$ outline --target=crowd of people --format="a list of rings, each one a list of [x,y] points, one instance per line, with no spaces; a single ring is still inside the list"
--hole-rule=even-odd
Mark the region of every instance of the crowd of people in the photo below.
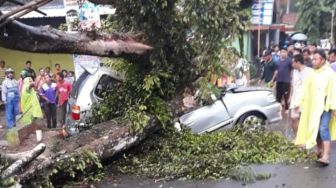
[[[316,153],[318,157],[317,161],[323,165],[329,165],[329,155],[331,140],[336,140],[336,49],[326,50],[317,48],[316,44],[312,44],[302,49],[295,49],[293,45],[279,49],[278,45],[263,51],[263,74],[258,83],[267,87],[274,89],[277,101],[282,104],[282,111],[290,116],[292,129],[295,136],[293,143],[311,150],[317,143],[317,149]]]
[[[318,162],[324,165],[329,165],[329,155],[331,140],[336,140],[336,48],[328,50],[324,49],[319,49],[316,44],[295,48],[293,44],[280,48],[277,44],[263,51],[261,60],[259,64],[262,68],[260,79],[257,79],[257,85],[269,88],[275,93],[276,99],[281,105],[281,112],[291,119],[291,125],[294,136],[293,142],[297,145],[311,150],[317,144],[317,150]],[[248,62],[240,58],[236,64],[229,65],[228,69],[231,70],[231,74],[224,74],[220,76],[213,76],[210,81],[218,87],[223,87],[233,83],[238,86],[255,85],[250,79]]]
[[[29,124],[36,118],[45,118],[47,127],[50,128],[56,128],[64,125],[66,116],[68,101],[72,85],[75,80],[73,71],[61,70],[60,64],[56,64],[53,73],[51,73],[51,68],[49,67],[39,69],[38,76],[32,68],[32,61],[26,61],[26,66],[20,73],[18,81],[14,77],[14,70],[11,68],[5,68],[5,61],[0,61],[0,81],[2,84],[0,93],[2,102],[5,106],[6,126],[9,129],[15,127],[18,121],[23,124]]]

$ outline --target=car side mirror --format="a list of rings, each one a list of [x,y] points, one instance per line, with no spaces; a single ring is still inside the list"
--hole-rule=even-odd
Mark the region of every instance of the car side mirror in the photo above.
[[[212,101],[215,102],[218,100],[216,96],[214,94],[210,94],[212,95],[210,96]]]

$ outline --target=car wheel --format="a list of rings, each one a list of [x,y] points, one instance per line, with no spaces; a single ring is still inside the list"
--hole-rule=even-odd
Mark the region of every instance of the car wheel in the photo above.
[[[255,130],[261,128],[263,128],[266,123],[266,119],[261,113],[257,112],[250,112],[245,114],[244,114],[239,118],[238,125],[242,128],[249,130]]]

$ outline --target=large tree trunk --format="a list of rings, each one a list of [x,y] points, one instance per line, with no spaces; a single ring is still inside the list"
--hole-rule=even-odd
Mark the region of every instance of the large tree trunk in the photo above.
[[[142,37],[123,34],[111,34],[95,32],[67,33],[50,27],[51,26],[38,27],[34,27],[26,25],[17,21],[14,21],[1,28],[0,35],[0,46],[12,49],[32,52],[53,53],[59,53],[82,54],[113,57],[136,58],[148,52],[152,49],[150,46],[143,44],[139,39]]]
[[[7,48],[18,50],[31,52],[52,53],[57,53],[80,54],[113,57],[120,57],[128,59],[135,59],[141,57],[153,48],[143,43],[143,35],[141,34],[136,35],[120,34],[115,33],[109,34],[96,31],[75,33],[66,33],[48,26],[40,27],[35,27],[24,24],[15,20],[32,11],[37,11],[43,14],[38,8],[51,1],[52,0],[33,0],[25,4],[13,0],[10,1],[20,5],[11,11],[5,14],[0,11],[0,46]],[[108,1],[95,2],[101,4],[106,4]],[[4,0],[0,0],[0,6],[6,1]]]
[[[109,159],[117,154],[117,153],[122,152],[135,145],[147,137],[147,135],[159,129],[155,120],[152,120],[143,132],[133,134],[126,125],[122,125],[115,121],[111,121],[96,125],[91,129],[80,133],[58,143],[57,144],[58,147],[54,147],[52,151],[49,149],[53,146],[48,146],[46,152],[42,154],[33,161],[22,171],[15,174],[18,181],[22,184],[27,184],[36,176],[53,170],[56,163],[68,160],[72,157],[79,155],[83,152],[90,151],[96,153],[99,160],[103,161]]]

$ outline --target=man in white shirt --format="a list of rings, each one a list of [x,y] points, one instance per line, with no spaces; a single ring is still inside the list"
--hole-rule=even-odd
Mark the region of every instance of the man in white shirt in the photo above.
[[[304,60],[302,54],[298,54],[293,57],[292,62],[292,66],[294,69],[291,83],[292,83],[290,108],[291,112],[290,117],[291,115],[291,124],[294,134],[295,138],[297,133],[299,120],[300,113],[300,109],[299,106],[295,106],[294,104],[298,104],[297,100],[299,100],[304,91],[303,90],[303,82],[312,71],[312,69],[304,64]]]
[[[233,70],[234,80],[236,85],[239,86],[246,86],[248,84],[250,75],[249,74],[249,64],[245,59],[241,58],[240,58],[236,64]]]

